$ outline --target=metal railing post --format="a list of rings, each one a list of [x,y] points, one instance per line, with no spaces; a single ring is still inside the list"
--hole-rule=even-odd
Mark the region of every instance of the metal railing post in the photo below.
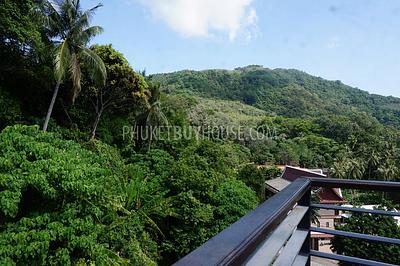
[[[311,235],[310,231],[311,225],[311,210],[310,206],[311,202],[311,187],[309,187],[307,191],[303,196],[298,203],[301,206],[309,207],[306,213],[300,222],[298,226],[298,230],[299,229],[307,230],[308,232],[307,238],[305,240],[300,250],[301,255],[302,254],[307,255],[308,259],[306,265],[309,266],[310,264],[310,260],[311,240]]]

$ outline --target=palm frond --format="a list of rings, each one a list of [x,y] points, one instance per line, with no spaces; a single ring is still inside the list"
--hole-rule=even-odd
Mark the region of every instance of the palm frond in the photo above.
[[[98,3],[97,5],[90,9],[88,11],[92,13],[98,9],[99,8],[103,6],[103,4],[102,3]]]
[[[69,41],[65,40],[59,44],[56,48],[54,63],[55,63],[54,71],[55,77],[57,81],[62,81],[62,80],[65,76],[65,74],[69,68],[70,65],[71,55],[68,42]]]
[[[102,33],[103,33],[104,29],[102,27],[98,26],[93,26],[91,27],[90,27],[84,30],[83,33],[87,34],[88,38],[89,36],[90,38]]]
[[[107,77],[106,68],[101,58],[93,51],[92,50],[82,46],[78,48],[80,48],[80,53],[79,55],[83,63],[87,65],[93,80],[103,86],[105,85],[105,82]]]
[[[158,231],[159,234],[163,237],[165,237],[164,233],[162,231],[155,221],[143,211],[139,210],[139,214],[140,214],[145,218],[145,222],[146,220],[150,226],[157,231]]]
[[[62,23],[61,16],[61,4],[63,4],[59,1],[43,0],[39,0],[36,4],[34,9],[35,13],[35,14],[41,21],[48,34],[52,37],[60,33],[62,26],[61,28]]]
[[[82,11],[80,5],[80,0],[38,0],[37,10],[42,19],[48,34],[53,38],[53,42],[56,46],[54,61],[54,71],[56,80],[61,82],[69,71],[73,84],[72,99],[74,101],[80,91],[81,87],[80,81],[81,77],[81,63],[86,64],[94,80],[104,86],[106,78],[106,69],[101,59],[92,51],[85,47],[92,37],[102,32],[102,28],[97,26],[90,27],[89,22],[96,9],[103,5],[99,4],[86,11]]]
[[[79,18],[76,22],[75,27],[84,28],[88,27],[91,20],[94,14],[97,9],[103,6],[100,2],[99,4],[98,4],[92,8],[83,12]]]
[[[79,10],[80,8],[80,0],[73,0],[73,5],[74,5],[76,10]]]
[[[45,0],[46,4],[48,9],[54,11],[56,13],[61,16],[61,11],[62,7],[65,3],[64,1],[58,0]]]
[[[85,44],[87,44],[91,39],[97,35],[102,33],[104,31],[102,27],[98,26],[93,26],[81,31],[80,31],[77,37],[80,43]]]

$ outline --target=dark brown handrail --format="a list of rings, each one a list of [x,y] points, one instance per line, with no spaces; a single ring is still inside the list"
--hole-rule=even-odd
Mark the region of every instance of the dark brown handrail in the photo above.
[[[310,188],[310,179],[301,178],[295,181],[279,193],[275,195],[268,200],[223,231],[209,240],[204,244],[174,264],[175,266],[198,265],[237,265],[243,263],[266,237],[272,231],[283,221],[287,214]]]
[[[321,187],[340,188],[351,189],[370,190],[390,192],[400,192],[400,182],[377,181],[367,180],[351,180],[345,179],[323,178],[319,178],[311,177],[310,179],[313,187]]]
[[[310,208],[323,208],[325,205],[310,204],[310,194],[311,188],[318,187],[344,188],[396,192],[400,192],[400,183],[382,181],[350,180],[323,178],[306,178],[298,178],[283,190],[275,195],[232,225],[174,264],[178,266],[188,265],[192,266],[203,265],[240,265],[250,261],[256,257],[255,254],[262,255],[267,254],[271,258],[275,259],[276,254],[264,249],[262,253],[258,253],[266,243],[268,241],[272,241],[270,237],[274,231],[280,224],[285,222],[288,214],[296,205],[301,205]],[[303,243],[299,243],[300,250],[296,257],[292,256],[296,262],[301,262],[305,265],[309,265],[311,256],[326,257],[330,254],[310,250],[310,234]],[[384,263],[334,254],[335,258],[344,261],[358,263],[367,263],[364,265],[389,265]],[[351,237],[356,237],[364,239],[388,242],[397,244],[399,240],[387,239],[382,237],[369,235],[363,235],[349,232],[345,234]],[[311,231],[320,229],[310,228],[309,209],[308,213],[297,226],[298,229]],[[368,211],[372,214],[384,214],[383,211]],[[332,230],[328,232],[338,234],[344,234],[338,231]],[[362,209],[357,209],[354,211],[363,212],[368,212]],[[385,212],[385,214],[395,216],[390,212]],[[286,243],[281,238],[279,243]]]

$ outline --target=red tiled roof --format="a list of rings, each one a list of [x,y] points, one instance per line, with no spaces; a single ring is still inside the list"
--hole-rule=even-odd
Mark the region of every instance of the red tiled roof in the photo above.
[[[287,165],[286,166],[282,174],[282,178],[291,181],[293,181],[300,177],[326,177],[326,175],[313,171],[303,168],[295,167]]]
[[[281,178],[292,182],[298,178],[303,177],[316,177],[327,178],[327,176],[318,172],[315,170],[312,171],[308,169],[298,167],[288,166],[288,164],[282,174]],[[341,190],[338,188],[322,188],[318,194],[322,203],[334,204],[338,203],[342,203],[346,202],[341,193]]]

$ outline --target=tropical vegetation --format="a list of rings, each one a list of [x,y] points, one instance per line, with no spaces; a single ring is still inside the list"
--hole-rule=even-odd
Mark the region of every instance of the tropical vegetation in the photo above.
[[[400,157],[400,99],[375,95],[345,85],[338,81],[328,81],[296,70],[268,69],[256,65],[230,70],[185,71],[147,76],[145,72],[134,71],[134,65],[111,45],[92,44],[93,37],[102,32],[101,26],[91,26],[91,18],[102,5],[83,11],[79,0],[1,0],[0,9],[0,265],[170,265],[237,220],[269,197],[265,192],[265,180],[280,176],[279,164],[328,169],[333,177],[343,178],[399,181]],[[351,191],[345,196],[354,204],[374,203],[383,199],[400,203],[399,194],[365,193]],[[360,219],[371,224],[379,222],[387,224],[388,236],[399,234],[392,220],[370,221],[370,216],[360,217],[355,214],[342,230],[357,230],[351,226]],[[169,131],[159,130],[157,138],[144,138],[142,134],[147,127],[180,130],[172,139]],[[349,253],[339,238],[333,245],[338,252],[368,257],[366,253]],[[227,134],[227,128],[233,129],[238,135]],[[380,254],[376,259],[385,260]]]

